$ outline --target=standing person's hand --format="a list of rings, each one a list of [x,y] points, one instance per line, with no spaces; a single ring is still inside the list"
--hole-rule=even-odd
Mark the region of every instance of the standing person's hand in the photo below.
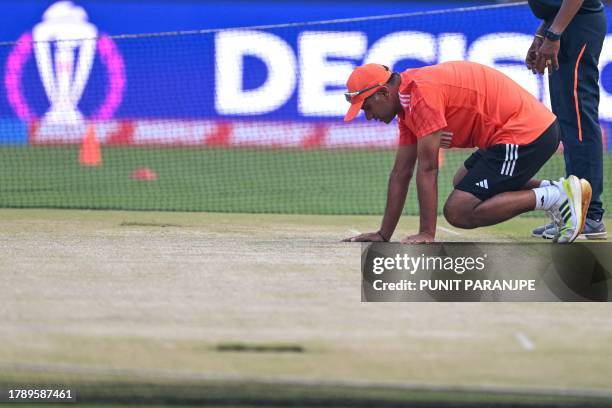
[[[531,46],[528,51],[525,62],[526,66],[530,70],[535,74],[537,70],[535,70],[537,58],[537,53],[541,46],[543,42],[543,38],[535,36]]]
[[[537,52],[536,68],[535,68],[538,73],[543,74],[546,67],[549,69],[549,75],[554,70],[559,69],[558,55],[560,48],[560,41],[552,41],[548,39],[545,39],[540,47]]]

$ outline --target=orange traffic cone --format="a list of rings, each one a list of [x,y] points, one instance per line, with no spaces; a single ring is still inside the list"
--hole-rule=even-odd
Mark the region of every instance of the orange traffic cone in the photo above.
[[[79,161],[81,165],[86,166],[98,166],[102,164],[101,151],[99,142],[96,137],[94,126],[90,124],[87,127],[86,133],[82,143],[79,155]]]

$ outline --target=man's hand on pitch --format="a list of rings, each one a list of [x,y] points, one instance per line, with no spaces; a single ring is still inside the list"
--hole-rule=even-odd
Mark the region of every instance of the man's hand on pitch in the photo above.
[[[431,234],[427,233],[421,233],[417,234],[408,236],[401,241],[402,244],[415,244],[428,243],[432,243],[435,241],[435,237]]]
[[[385,242],[384,238],[381,236],[379,232],[374,232],[372,233],[365,233],[352,237],[344,239],[342,242]]]
[[[558,54],[560,49],[560,41],[552,41],[545,39],[540,47],[537,52],[537,57],[536,64],[535,68],[538,73],[543,74],[546,67],[549,69],[549,74],[551,74],[553,70],[559,70]]]

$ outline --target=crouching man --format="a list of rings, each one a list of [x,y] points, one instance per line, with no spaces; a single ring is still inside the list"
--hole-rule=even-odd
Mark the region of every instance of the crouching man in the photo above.
[[[542,210],[548,212],[557,225],[558,234],[554,242],[572,243],[583,228],[591,192],[589,183],[572,175],[546,186],[534,177],[559,146],[559,127],[555,115],[524,89],[500,72],[480,64],[464,61],[456,61],[395,73],[383,65],[369,64],[356,68],[348,79],[346,98],[351,104],[344,121],[351,121],[362,110],[368,120],[377,120],[389,124],[397,115],[399,126],[399,144],[393,169],[390,175],[385,212],[380,230],[345,239],[350,242],[387,241],[391,239],[403,210],[410,180],[415,174],[420,212],[420,228],[418,233],[405,238],[402,243],[427,243],[435,240],[438,205],[438,154],[440,148],[479,148],[465,162],[454,177],[454,188],[444,207],[444,216],[452,226],[468,229],[497,224],[529,211]]]

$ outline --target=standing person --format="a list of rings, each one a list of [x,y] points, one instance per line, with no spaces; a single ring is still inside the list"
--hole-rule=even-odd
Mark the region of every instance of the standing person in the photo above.
[[[526,66],[534,72],[542,74],[548,67],[551,105],[559,120],[567,174],[573,174],[589,181],[592,186],[593,194],[588,210],[587,218],[581,237],[588,239],[605,239],[607,234],[603,219],[604,211],[601,196],[603,189],[603,146],[598,114],[599,100],[599,58],[607,31],[607,24],[603,3],[599,0],[529,0],[529,4],[535,16],[542,20],[526,58]],[[558,234],[555,223],[533,229],[532,235],[552,238]],[[542,187],[548,185],[549,181],[542,181]]]
[[[362,109],[368,120],[377,120],[389,124],[398,116],[399,143],[394,166],[389,178],[387,200],[381,227],[377,232],[361,234],[345,240],[352,242],[375,241],[389,241],[401,216],[411,178],[415,174],[420,213],[420,232],[404,239],[405,244],[435,241],[438,200],[438,160],[440,148],[464,147],[479,147],[458,170],[453,180],[454,188],[444,207],[444,214],[448,222],[455,227],[469,229],[500,223],[528,211],[541,210],[552,212],[558,223],[559,233],[556,242],[568,244],[576,239],[585,221],[587,205],[591,198],[591,188],[587,181],[572,176],[544,187],[538,187],[541,182],[532,178],[559,147],[559,128],[555,115],[520,86],[499,71],[473,62],[456,61],[395,73],[380,64],[369,64],[356,68],[348,79],[346,99],[351,104],[344,121],[351,121]]]

